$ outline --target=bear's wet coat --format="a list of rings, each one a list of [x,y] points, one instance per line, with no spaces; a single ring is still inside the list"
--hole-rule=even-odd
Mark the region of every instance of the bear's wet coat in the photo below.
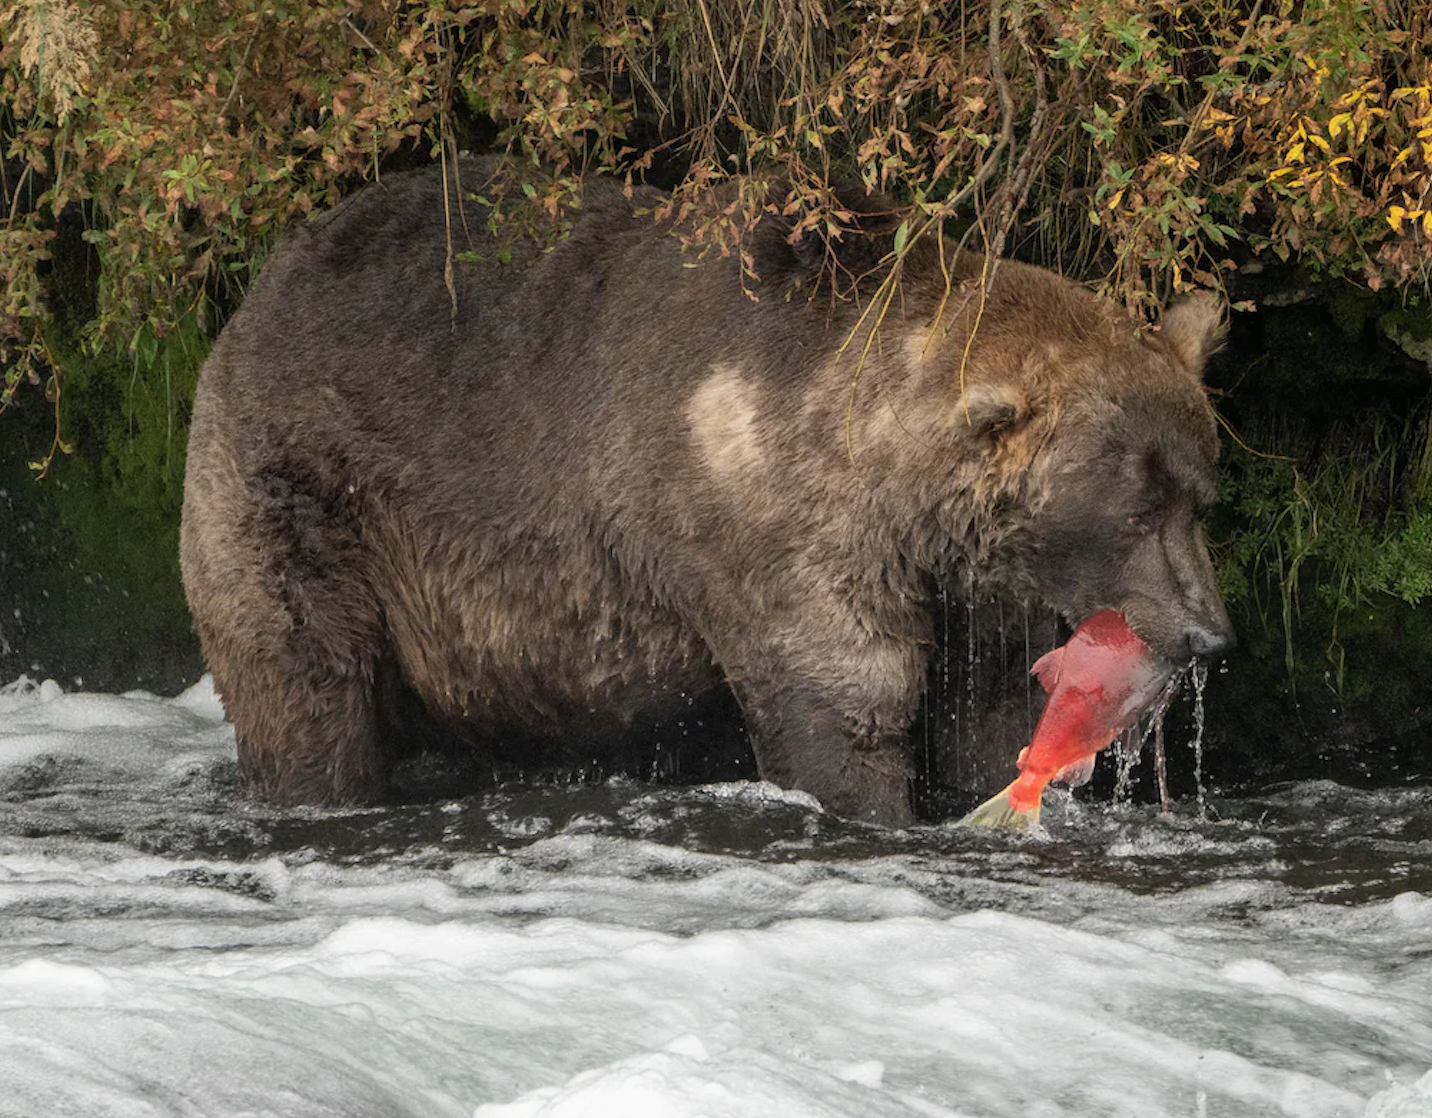
[[[820,264],[768,219],[752,234],[763,283],[743,282],[735,260],[696,261],[648,212],[659,198],[594,180],[562,241],[499,264],[480,202],[465,201],[454,279],[457,307],[443,281],[447,239],[441,178],[432,171],[388,180],[287,239],[214,349],[199,386],[191,437],[182,546],[186,588],[204,649],[237,731],[246,785],[281,802],[358,802],[381,794],[416,711],[432,729],[476,737],[600,735],[683,708],[693,697],[728,683],[740,702],[762,776],[813,793],[836,813],[895,824],[910,819],[911,724],[926,678],[935,587],[962,570],[1016,598],[1041,598],[1075,621],[1099,608],[1124,608],[1143,637],[1174,660],[1230,639],[1195,515],[1211,493],[1217,439],[1198,377],[1218,316],[1198,302],[1170,311],[1160,332],[1139,334],[1118,312],[1048,272],[1006,262],[981,297],[978,259],[936,260],[933,245],[916,245],[871,345],[865,299],[834,300],[818,280]],[[464,161],[462,185],[492,198],[494,163]],[[881,256],[879,237],[854,241],[864,267]]]

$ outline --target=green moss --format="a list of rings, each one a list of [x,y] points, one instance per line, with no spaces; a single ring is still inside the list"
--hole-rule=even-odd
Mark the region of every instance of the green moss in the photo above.
[[[1323,304],[1327,309],[1328,315],[1346,338],[1360,339],[1378,308],[1378,298],[1366,289],[1348,284],[1331,285],[1325,290]]]
[[[145,331],[137,339],[132,352],[122,355],[89,355],[75,348],[54,347],[65,369],[69,402],[68,425],[86,448],[85,457],[98,465],[111,496],[132,510],[177,514],[182,504],[183,473],[189,413],[200,368],[209,344],[191,315],[162,340]]]
[[[1415,293],[1409,292],[1406,304],[1385,312],[1377,319],[1380,333],[1410,357],[1427,365],[1432,373],[1432,307]]]
[[[68,685],[77,676],[91,687],[128,687],[138,682],[167,691],[195,676],[199,665],[178,570],[178,534],[189,407],[207,343],[192,320],[168,336],[139,346],[135,354],[87,354],[71,339],[52,339],[51,347],[65,370],[62,420],[74,453],[56,457],[48,477],[36,479],[26,463],[43,455],[52,436],[53,417],[40,409],[5,416],[5,439],[0,441],[0,513],[13,526],[0,563],[0,616],[7,618],[0,650],[0,676],[23,672],[57,676]]]

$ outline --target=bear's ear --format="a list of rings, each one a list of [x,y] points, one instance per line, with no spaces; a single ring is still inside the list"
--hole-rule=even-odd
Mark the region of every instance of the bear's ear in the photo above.
[[[1222,300],[1211,292],[1201,292],[1187,297],[1171,306],[1164,312],[1159,325],[1160,334],[1166,339],[1177,358],[1196,376],[1201,376],[1206,361],[1221,345],[1225,332]]]
[[[1014,384],[983,384],[970,386],[961,397],[956,414],[956,428],[983,442],[987,442],[1018,430],[1028,422],[1032,413],[1030,401],[1022,389]]]

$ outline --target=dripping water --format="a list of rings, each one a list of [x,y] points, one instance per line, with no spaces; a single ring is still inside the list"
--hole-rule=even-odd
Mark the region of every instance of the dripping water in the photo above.
[[[1207,808],[1203,776],[1204,693],[1207,677],[1207,665],[1202,663],[1196,663],[1191,672],[1194,694],[1194,737],[1193,746],[1195,761],[1195,776],[1198,817],[1201,822],[1207,818]]]
[[[943,664],[943,697],[948,706],[948,718],[952,725],[954,749],[957,757],[963,745],[963,715],[957,691],[951,687],[951,667],[955,653],[953,649],[950,594],[948,590],[943,596],[946,648]]]
[[[1170,811],[1171,804],[1168,785],[1164,733],[1164,721],[1161,717],[1154,724],[1155,766],[1156,781],[1159,795],[1160,811],[1166,814]]]
[[[1002,671],[1007,670],[1008,658],[1005,611],[1004,600],[1001,598],[997,600],[998,612],[999,644],[1000,654],[998,662],[998,670]]]
[[[974,578],[970,577],[967,582],[966,607],[967,641],[966,723],[968,735],[968,747],[972,752],[978,747],[977,733],[978,720],[975,716],[977,705],[976,672],[979,659],[977,625],[976,619],[977,597]]]
[[[1164,768],[1164,717],[1181,687],[1183,675],[1180,671],[1171,677],[1139,722],[1124,731],[1117,740],[1115,749],[1118,765],[1114,793],[1115,803],[1127,803],[1134,783],[1133,773],[1150,738],[1154,738],[1156,777],[1159,787],[1161,810],[1167,811],[1169,807],[1166,776]]]
[[[941,723],[947,719],[954,725],[954,749],[959,750],[957,705],[950,703],[950,625],[949,594],[946,585],[940,584],[935,592],[940,611],[940,618],[938,647],[942,650],[936,657],[939,673],[939,677],[928,697],[928,715],[923,721],[924,770],[934,778],[938,772],[939,743],[941,739]]]
[[[1024,685],[1026,693],[1025,711],[1027,728],[1025,737],[1032,740],[1035,726],[1033,711],[1033,675],[1027,670],[1024,674]],[[1031,648],[1030,625],[1029,619],[1030,609],[1027,603],[1023,607],[1022,613],[1024,646],[1024,663],[1030,666],[1033,662]]]

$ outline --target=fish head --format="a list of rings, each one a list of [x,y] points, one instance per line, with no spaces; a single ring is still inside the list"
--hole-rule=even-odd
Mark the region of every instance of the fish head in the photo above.
[[[1123,613],[1103,609],[1081,623],[1064,648],[1063,662],[1067,662],[1067,673],[1060,679],[1088,694],[1093,705],[1100,710],[1096,722],[1120,728],[1128,726],[1159,698],[1178,668],[1171,660],[1156,652],[1132,629]]]

